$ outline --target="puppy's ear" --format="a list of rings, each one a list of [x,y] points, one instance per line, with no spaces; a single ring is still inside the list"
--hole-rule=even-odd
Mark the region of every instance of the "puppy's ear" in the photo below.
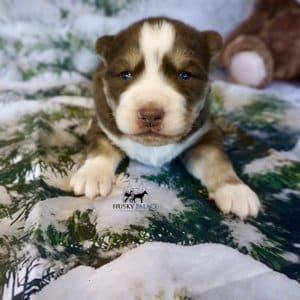
[[[220,51],[222,47],[223,43],[222,38],[220,34],[214,31],[204,31],[202,33],[207,44],[207,45],[211,58],[214,58]]]
[[[110,48],[114,39],[114,36],[110,35],[106,35],[97,39],[96,44],[95,42],[95,46],[97,53],[98,53],[105,59],[106,59]]]

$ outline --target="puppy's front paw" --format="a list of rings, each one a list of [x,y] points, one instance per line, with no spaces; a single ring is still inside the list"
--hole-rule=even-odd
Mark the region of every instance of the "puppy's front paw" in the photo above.
[[[257,216],[258,213],[261,206],[259,200],[257,196],[247,185],[242,183],[238,184],[226,184],[217,189],[211,196],[215,201],[219,209],[224,213],[232,213],[238,216],[242,219],[246,218],[248,216]]]
[[[108,195],[111,191],[115,178],[114,171],[111,165],[107,159],[100,157],[87,159],[82,167],[75,173],[71,179],[70,184],[73,190],[76,195],[85,195],[90,198],[93,198],[97,196],[104,196]]]

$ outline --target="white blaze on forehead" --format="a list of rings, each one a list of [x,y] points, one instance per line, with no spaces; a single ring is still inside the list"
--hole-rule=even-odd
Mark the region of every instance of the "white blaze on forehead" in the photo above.
[[[164,21],[158,23],[152,24],[148,23],[144,23],[141,29],[140,38],[139,43],[140,41],[140,47],[145,59],[145,65],[146,71],[155,67],[159,67],[160,64],[163,57],[167,52],[171,50],[175,39],[175,30],[172,24]]]

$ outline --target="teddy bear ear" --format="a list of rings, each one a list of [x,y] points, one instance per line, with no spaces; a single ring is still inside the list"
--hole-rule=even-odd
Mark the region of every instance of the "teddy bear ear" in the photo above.
[[[99,54],[105,59],[106,59],[110,48],[114,39],[114,36],[110,35],[106,35],[99,38],[98,38],[95,44],[95,48],[98,54]]]
[[[206,43],[207,41],[207,46],[210,54],[212,58],[216,56],[220,51],[222,47],[223,43],[221,35],[215,31],[205,31],[203,32]]]

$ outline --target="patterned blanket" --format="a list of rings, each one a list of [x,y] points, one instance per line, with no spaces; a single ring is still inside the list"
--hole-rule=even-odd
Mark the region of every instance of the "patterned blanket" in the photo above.
[[[207,200],[207,191],[200,183],[189,175],[177,160],[159,169],[150,168],[137,162],[125,160],[119,168],[114,190],[106,199],[89,200],[83,197],[75,197],[70,190],[69,178],[84,158],[85,139],[84,135],[93,110],[90,79],[92,67],[96,58],[92,51],[92,39],[83,35],[75,35],[67,31],[61,35],[35,36],[31,28],[19,28],[19,37],[12,38],[8,30],[0,29],[0,61],[1,67],[0,102],[0,284],[4,299],[29,299],[35,295],[40,299],[48,299],[45,295],[38,297],[39,293],[72,270],[83,266],[101,269],[124,253],[130,252],[139,245],[153,241],[187,246],[208,243],[219,243],[231,247],[296,280],[300,281],[300,162],[299,121],[300,109],[277,94],[264,93],[218,81],[213,82],[211,96],[215,121],[223,133],[225,147],[240,177],[257,192],[263,204],[263,210],[257,218],[241,221],[232,215],[226,216],[220,213],[213,202]],[[183,289],[177,290],[172,294],[174,299],[191,299],[188,285]],[[165,291],[156,291],[156,299],[164,299]],[[62,10],[60,18],[65,18],[69,11]],[[19,38],[28,32],[32,33],[28,39]],[[90,269],[85,269],[81,276],[88,273]],[[88,299],[88,294],[77,299]],[[73,283],[77,284],[75,275]]]

